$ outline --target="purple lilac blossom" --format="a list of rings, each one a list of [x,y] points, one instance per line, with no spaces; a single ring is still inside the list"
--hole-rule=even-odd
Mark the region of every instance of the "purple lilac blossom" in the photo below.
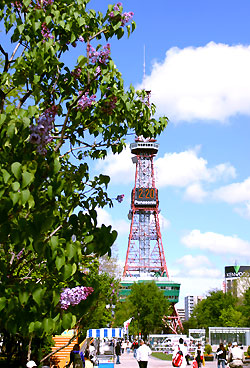
[[[88,107],[90,107],[95,100],[96,96],[97,95],[88,96],[88,92],[86,92],[86,93],[82,95],[82,96],[79,100],[77,104],[77,109],[83,110],[82,111]],[[79,95],[82,93],[80,90]]]
[[[30,140],[30,143],[37,145],[37,152],[40,154],[45,155],[47,152],[45,146],[52,141],[52,139],[50,135],[51,130],[52,130],[55,117],[57,113],[57,107],[54,105],[49,108],[45,110],[45,111],[42,115],[41,114],[37,120],[37,125],[32,125],[30,128],[31,132],[29,140]]]
[[[63,290],[60,297],[60,303],[61,309],[67,310],[70,305],[74,306],[78,304],[83,300],[86,300],[89,295],[93,292],[93,288],[89,287],[79,286],[78,287],[72,288],[73,289],[67,288],[63,289]]]
[[[42,23],[42,28],[41,32],[44,39],[43,42],[45,42],[45,40],[50,39],[48,38],[54,39],[54,37],[51,33],[49,29],[47,27],[46,23]]]

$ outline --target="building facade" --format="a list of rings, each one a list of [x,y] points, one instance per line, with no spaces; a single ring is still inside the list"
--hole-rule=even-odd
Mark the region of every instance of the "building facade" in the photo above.
[[[204,298],[200,296],[186,296],[184,300],[185,302],[185,319],[188,320],[192,314],[195,306],[198,305],[196,304]]]
[[[225,269],[225,292],[231,292],[234,296],[239,297],[250,287],[250,266],[226,266]]]

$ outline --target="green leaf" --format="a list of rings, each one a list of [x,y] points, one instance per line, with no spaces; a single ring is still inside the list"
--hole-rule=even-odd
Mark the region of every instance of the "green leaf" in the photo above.
[[[4,114],[0,114],[0,126],[3,124],[6,118],[6,115]]]
[[[56,158],[54,161],[54,172],[55,174],[58,173],[61,167],[61,165],[58,159]]]
[[[65,330],[68,329],[72,328],[71,327],[72,321],[72,315],[71,313],[67,313],[63,315],[62,321],[62,325]]]
[[[53,196],[53,188],[50,184],[47,189],[48,196],[51,200]]]
[[[53,290],[53,303],[55,307],[59,302],[60,300],[60,293],[57,291]]]
[[[69,260],[73,258],[76,253],[77,249],[76,250],[76,245],[72,243],[68,243],[66,247],[67,255]]]
[[[34,174],[33,174],[29,172],[26,171],[22,173],[22,188],[24,188],[29,185],[32,181],[34,177]]]
[[[17,178],[15,179],[20,179],[21,175],[21,163],[17,162],[14,162],[11,166],[11,170],[14,175]]]
[[[59,271],[61,268],[65,263],[65,257],[57,257],[55,262],[57,270]]]
[[[19,201],[20,195],[20,193],[16,192],[11,192],[9,195],[12,201],[14,206],[15,206],[15,204]]]
[[[20,188],[20,183],[19,182],[16,182],[12,183],[12,188],[14,191],[18,191]]]
[[[41,302],[46,291],[46,288],[42,288],[41,287],[37,288],[33,293],[32,296],[35,302],[36,302],[39,306]]]
[[[0,297],[0,311],[5,308],[6,302],[6,297]]]
[[[35,323],[33,322],[32,322],[29,324],[29,328],[28,329],[31,334],[34,330]]]
[[[11,176],[5,169],[0,170],[2,171],[3,179],[4,179],[4,183],[7,184],[8,181]]]
[[[21,191],[21,200],[23,205],[26,204],[30,197],[30,191],[28,189],[24,189],[26,190]]]
[[[69,278],[71,276],[72,272],[72,268],[71,264],[65,264],[64,268],[63,269],[63,279],[65,280]]]
[[[29,293],[26,291],[19,291],[19,299],[21,303],[22,304],[26,304],[29,298]]]
[[[46,333],[48,333],[54,329],[54,322],[52,318],[45,318],[43,321],[43,328]]]

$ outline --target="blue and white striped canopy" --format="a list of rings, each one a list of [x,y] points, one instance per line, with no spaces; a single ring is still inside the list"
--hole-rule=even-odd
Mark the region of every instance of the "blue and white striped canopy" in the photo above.
[[[99,329],[89,329],[87,332],[87,337],[100,338],[106,338],[110,339],[115,338],[123,338],[123,328],[103,328]]]

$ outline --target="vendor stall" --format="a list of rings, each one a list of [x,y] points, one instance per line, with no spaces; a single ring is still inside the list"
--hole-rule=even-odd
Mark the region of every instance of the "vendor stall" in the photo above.
[[[97,364],[98,368],[114,368],[115,355],[114,348],[115,340],[123,338],[123,328],[102,328],[100,329],[89,329],[87,332],[87,338],[93,338],[95,341]]]

